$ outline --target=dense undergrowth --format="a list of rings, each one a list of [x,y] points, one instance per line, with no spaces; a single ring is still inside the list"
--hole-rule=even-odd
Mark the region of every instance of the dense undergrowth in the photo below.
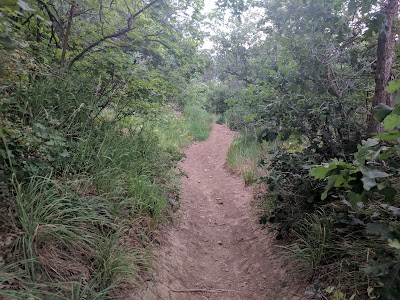
[[[8,95],[3,98],[1,130],[2,146],[2,168],[1,250],[0,295],[8,295],[12,299],[30,298],[35,299],[107,299],[116,285],[134,282],[135,277],[149,266],[149,251],[145,246],[151,242],[153,228],[167,217],[168,201],[175,201],[178,196],[178,176],[173,169],[182,157],[181,148],[189,144],[193,137],[198,138],[199,134],[183,116],[166,108],[159,108],[155,119],[146,120],[138,116],[129,116],[116,121],[111,110],[103,114],[93,110],[94,86],[91,81],[83,81],[72,76],[44,76],[26,85],[14,86],[2,91]],[[198,108],[198,123],[206,115]],[[207,130],[202,128],[202,135],[208,135]]]
[[[185,93],[190,87],[190,79],[202,73],[207,60],[197,54],[197,47],[202,39],[197,27],[198,3],[159,1],[144,2],[135,0],[125,1],[20,1],[12,0],[0,3],[0,299],[110,299],[120,295],[121,287],[132,287],[151,264],[151,247],[154,229],[162,222],[170,218],[171,207],[175,206],[179,193],[179,175],[175,165],[183,156],[182,149],[194,140],[204,138],[209,134],[211,118],[193,99],[186,99]],[[177,16],[190,7],[194,9],[183,18]]]
[[[354,153],[348,152],[347,157],[340,155],[347,152],[336,153],[337,157],[331,159],[334,155],[316,151],[305,136],[284,138],[279,134],[275,140],[261,143],[252,137],[245,135],[235,138],[228,152],[227,164],[230,169],[240,172],[247,184],[252,183],[260,186],[256,191],[259,198],[260,223],[271,224],[277,238],[286,241],[286,246],[280,246],[284,256],[296,263],[297,270],[307,275],[312,283],[308,292],[311,295],[323,295],[332,299],[398,299],[399,295],[399,208],[400,202],[398,194],[399,182],[397,170],[399,161],[398,144],[398,120],[392,123],[398,112],[396,105],[394,109],[386,107],[379,111],[379,116],[388,131],[369,139],[360,141]],[[266,184],[267,190],[264,195],[259,195],[260,190]]]
[[[214,36],[216,48],[214,75],[219,80],[208,85],[214,90],[210,97],[210,107],[220,115],[219,121],[242,133],[232,144],[227,159],[228,167],[242,172],[247,182],[257,182],[266,192],[260,200],[261,215],[260,222],[271,226],[284,245],[281,249],[285,256],[293,260],[310,286],[307,293],[318,298],[339,300],[352,299],[400,299],[399,236],[400,221],[399,174],[399,88],[398,71],[399,47],[391,33],[398,29],[398,1],[280,1],[270,0],[249,4],[241,10],[229,1],[225,7],[240,16],[225,30]]]
[[[210,22],[214,30],[212,54],[198,50],[204,36],[199,32],[201,1],[103,1],[10,1],[0,4],[0,177],[0,233],[0,294],[13,299],[108,299],[116,292],[115,286],[126,284],[148,267],[149,253],[145,245],[151,242],[153,228],[166,217],[169,203],[176,202],[178,178],[173,171],[182,154],[180,150],[193,139],[202,140],[208,137],[214,114],[233,129],[242,133],[229,148],[228,167],[244,173],[246,184],[258,182],[268,191],[262,198],[262,223],[272,224],[279,239],[285,240],[284,253],[295,260],[310,285],[309,293],[334,300],[357,299],[400,299],[400,279],[399,118],[399,52],[397,35],[399,0],[376,1],[313,0],[221,1]],[[225,25],[223,11],[231,10],[232,20]]]

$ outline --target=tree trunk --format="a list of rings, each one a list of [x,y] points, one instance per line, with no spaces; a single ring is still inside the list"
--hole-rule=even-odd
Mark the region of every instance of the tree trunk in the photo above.
[[[385,89],[389,82],[394,59],[394,51],[396,42],[395,37],[395,32],[393,29],[394,20],[398,17],[399,9],[399,0],[389,0],[385,8],[385,19],[378,37],[377,56],[377,62],[375,78],[375,92],[372,104],[371,112],[369,116],[368,128],[367,132],[369,136],[376,132],[381,132],[383,129],[380,123],[376,121],[373,117],[376,113],[375,108],[378,104],[383,103],[393,108],[393,95],[387,93]]]
[[[60,63],[62,67],[64,66],[65,62],[65,58],[68,46],[68,42],[71,31],[73,19],[75,11],[75,3],[72,3],[71,6],[69,14],[66,32],[64,36],[62,47],[61,63]]]

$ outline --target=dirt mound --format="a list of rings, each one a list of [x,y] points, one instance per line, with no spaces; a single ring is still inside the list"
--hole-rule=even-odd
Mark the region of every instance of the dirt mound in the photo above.
[[[142,288],[131,293],[127,298],[131,300],[145,300],[162,299],[166,300],[209,299],[239,299],[250,300],[269,299],[273,300],[284,299],[303,299],[304,288],[297,285],[287,273],[283,264],[277,253],[272,236],[259,225],[256,217],[251,208],[252,194],[251,190],[245,186],[241,177],[231,173],[225,168],[226,154],[234,135],[226,126],[215,124],[209,140],[193,144],[186,151],[186,158],[180,166],[187,175],[182,182],[181,206],[173,225],[160,235],[161,245],[157,251],[156,269],[151,280],[145,282]]]

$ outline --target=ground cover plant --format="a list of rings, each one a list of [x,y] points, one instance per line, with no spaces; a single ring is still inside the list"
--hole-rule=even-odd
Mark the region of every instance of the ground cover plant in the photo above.
[[[134,284],[139,275],[148,269],[151,261],[149,247],[155,227],[168,217],[171,201],[177,201],[179,192],[179,175],[175,170],[176,164],[182,157],[181,149],[189,144],[196,134],[190,130],[190,121],[179,112],[180,108],[174,99],[184,92],[192,76],[202,72],[203,61],[196,56],[196,48],[201,40],[201,34],[196,29],[197,4],[154,1],[146,3],[139,1],[120,2],[108,1],[8,1],[0,3],[0,204],[0,299],[110,299],[117,295],[119,287]],[[198,109],[197,122],[209,125],[211,118]],[[190,5],[194,9],[191,16],[177,21],[176,17]],[[197,63],[198,70],[194,73],[189,66]],[[202,128],[202,134],[207,136],[207,130]],[[160,35],[159,27],[165,30]]]

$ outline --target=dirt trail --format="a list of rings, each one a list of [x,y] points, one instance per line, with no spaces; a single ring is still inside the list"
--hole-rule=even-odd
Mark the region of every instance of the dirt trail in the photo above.
[[[182,187],[181,206],[173,225],[161,235],[161,245],[156,254],[158,258],[152,280],[146,281],[142,289],[131,294],[127,299],[158,300],[195,300],[199,299],[222,300],[232,299],[257,300],[302,299],[303,289],[300,289],[286,273],[273,245],[273,238],[257,222],[257,218],[251,208],[252,194],[250,189],[245,188],[242,178],[227,171],[225,164],[227,151],[234,135],[225,125],[214,125],[210,138],[206,141],[193,144],[186,150],[186,157],[180,166],[188,176],[183,178]]]

